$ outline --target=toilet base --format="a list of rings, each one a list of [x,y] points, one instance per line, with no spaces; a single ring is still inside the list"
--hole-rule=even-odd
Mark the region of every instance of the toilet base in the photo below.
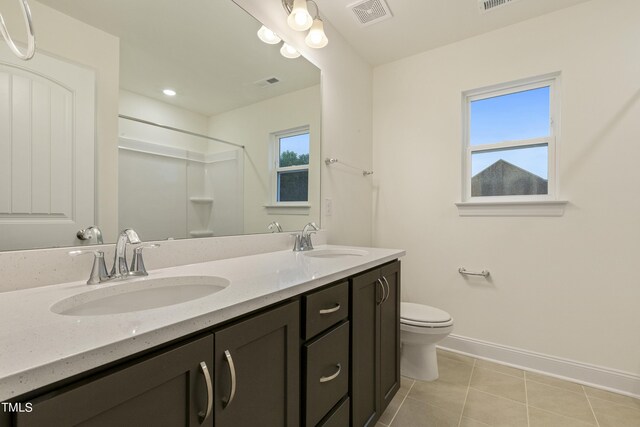
[[[414,345],[405,343],[402,343],[401,350],[401,371],[402,375],[411,378],[424,381],[432,381],[438,379],[439,375],[438,369],[436,347],[435,343],[429,344]]]

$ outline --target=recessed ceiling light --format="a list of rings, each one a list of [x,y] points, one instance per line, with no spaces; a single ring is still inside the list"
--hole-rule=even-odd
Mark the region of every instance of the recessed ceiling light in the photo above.
[[[163,92],[164,95],[169,96],[175,96],[177,92],[171,89],[164,89]]]

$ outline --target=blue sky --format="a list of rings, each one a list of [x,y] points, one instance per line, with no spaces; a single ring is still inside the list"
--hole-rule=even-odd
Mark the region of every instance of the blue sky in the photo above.
[[[549,87],[540,88],[471,102],[470,142],[472,146],[508,141],[538,138],[548,136],[550,132],[549,116],[550,112]],[[477,153],[472,156],[472,177],[500,159],[507,161],[531,172],[543,178],[548,179],[547,145],[525,148]]]
[[[288,137],[282,138],[280,140],[280,153],[287,151],[292,151],[299,155],[304,154],[309,154],[309,133],[305,134]]]

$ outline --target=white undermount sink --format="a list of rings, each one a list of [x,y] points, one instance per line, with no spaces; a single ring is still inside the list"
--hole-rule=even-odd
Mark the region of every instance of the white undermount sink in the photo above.
[[[145,279],[132,282],[124,281],[114,286],[105,285],[105,287],[85,292],[59,301],[51,306],[51,311],[58,314],[73,316],[89,316],[115,314],[132,312],[169,306],[195,300],[223,290],[230,284],[229,280],[220,277],[212,276],[185,276],[150,279]]]
[[[363,250],[353,249],[315,249],[304,253],[305,256],[316,258],[334,258],[355,257],[364,256],[368,254],[368,252]]]

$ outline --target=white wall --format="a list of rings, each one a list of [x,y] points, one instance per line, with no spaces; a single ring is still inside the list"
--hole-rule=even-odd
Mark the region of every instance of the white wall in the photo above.
[[[188,161],[181,159],[127,150],[120,150],[119,159],[119,205],[118,220],[120,229],[131,228],[135,229],[143,241],[158,240],[163,240],[169,237],[174,238],[188,238],[188,223],[187,219],[188,207]]]
[[[206,135],[208,127],[208,117],[198,113],[191,111],[135,93],[121,89],[119,100],[119,113],[125,115],[150,121],[169,126],[187,130]],[[211,145],[216,145],[216,143],[197,137],[124,119],[119,119],[119,135],[125,137],[202,153],[208,153]]]
[[[640,200],[637,196],[640,179],[640,49],[640,2],[633,0],[596,0],[375,68],[374,72],[374,165],[377,190],[374,206],[374,245],[405,248],[408,254],[403,264],[404,300],[429,304],[449,311],[456,321],[454,334],[637,374],[640,374],[640,282],[634,270],[638,263],[640,235]],[[466,90],[557,71],[562,72],[562,137],[559,143],[559,197],[570,202],[563,217],[459,217],[455,204],[461,198],[461,93]],[[490,269],[492,280],[466,280],[456,272],[460,265],[472,270]]]
[[[273,221],[278,221],[285,231],[301,230],[307,222],[318,220],[320,211],[320,171],[318,167],[324,166],[321,160],[320,145],[321,132],[320,125],[320,87],[313,86],[211,117],[209,131],[210,135],[240,144],[245,145],[244,156],[245,163],[244,174],[244,233],[261,233],[268,232],[267,225]],[[273,133],[308,125],[310,132],[309,208],[268,208],[264,206],[270,204],[272,171],[270,164],[270,137]]]
[[[245,157],[242,148],[235,151],[209,156],[211,163],[206,164],[205,171],[205,194],[213,194],[213,213],[209,218],[207,228],[213,230],[216,236],[244,234],[244,173]],[[197,206],[193,209],[202,213],[206,206]]]
[[[235,147],[194,136],[121,118],[119,131],[122,145],[119,156],[119,228],[135,228],[144,240],[154,240],[192,237],[191,232],[199,232],[199,237],[217,235],[242,234],[242,159],[237,155]],[[209,118],[201,114],[121,89],[119,109],[122,114],[201,134],[207,136]],[[213,198],[215,203],[194,203],[191,198]]]
[[[286,16],[280,0],[233,0],[238,4],[301,51],[308,59],[322,70],[322,157],[333,157],[366,169],[371,169],[372,159],[372,70],[329,23],[325,21],[325,29],[330,42],[324,49],[310,49],[304,43],[304,34],[289,29],[286,23]],[[371,245],[371,210],[372,194],[371,179],[363,177],[360,173],[336,165],[326,168],[323,163],[321,175],[321,196],[323,206],[326,198],[331,198],[333,202],[333,213],[328,217],[323,209],[321,216],[321,226],[328,229],[330,243],[336,244]]]
[[[96,71],[96,141],[97,197],[96,208],[97,216],[96,223],[100,224],[106,241],[114,241],[117,234],[117,181],[114,176],[114,172],[117,168],[117,127],[119,72],[119,40],[115,37],[67,16],[35,1],[30,1],[36,35],[37,50],[89,67]],[[7,7],[2,13],[15,40],[22,42],[24,38],[23,18],[16,7]],[[0,48],[7,49],[2,40]],[[12,32],[13,24],[18,27]]]

